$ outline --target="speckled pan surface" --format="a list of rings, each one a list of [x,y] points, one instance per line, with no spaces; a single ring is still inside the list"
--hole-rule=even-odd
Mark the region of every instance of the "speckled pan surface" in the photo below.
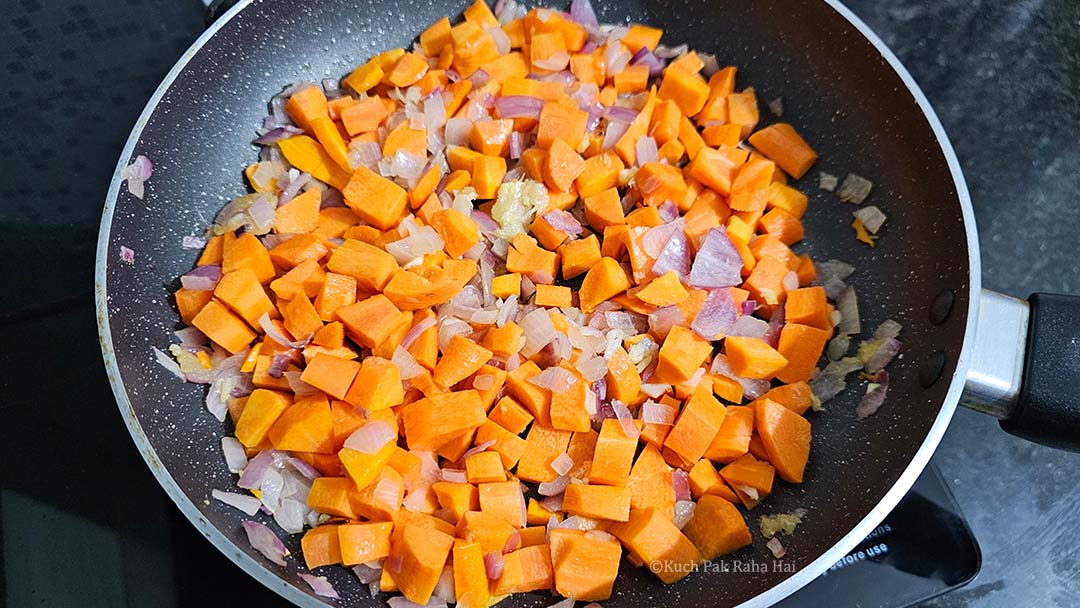
[[[697,572],[676,585],[664,586],[645,571],[626,567],[607,606],[710,606],[761,605],[778,599],[828,566],[827,552],[845,550],[860,539],[851,530],[874,525],[906,489],[928,457],[956,402],[965,334],[978,275],[977,247],[963,226],[967,196],[948,143],[935,136],[936,120],[928,117],[891,64],[838,9],[818,2],[715,0],[705,3],[683,1],[599,0],[595,6],[603,22],[640,21],[664,28],[668,44],[685,42],[739,68],[739,87],[754,86],[762,102],[783,96],[786,120],[795,124],[822,155],[815,171],[862,174],[876,183],[870,200],[890,216],[877,248],[856,244],[850,224],[852,207],[819,190],[807,179],[799,185],[811,198],[802,250],[819,259],[839,258],[858,266],[850,282],[858,289],[866,332],[888,317],[903,323],[904,355],[893,364],[889,400],[876,417],[856,422],[853,410],[859,396],[852,390],[830,402],[825,412],[813,415],[814,443],[806,483],[796,487],[779,481],[774,495],[752,512],[755,546],[725,558],[727,564],[755,562],[763,572]],[[232,560],[284,596],[303,605],[321,605],[300,579],[299,539],[286,539],[293,554],[286,569],[275,566],[247,546],[239,512],[209,499],[210,490],[234,485],[221,456],[218,439],[227,430],[203,408],[204,387],[179,382],[152,361],[150,346],[166,347],[179,318],[169,296],[198,253],[180,248],[183,235],[199,235],[222,204],[244,191],[241,170],[257,156],[250,142],[271,96],[292,81],[340,76],[374,52],[408,44],[423,27],[443,15],[459,16],[464,1],[257,0],[226,16],[227,21],[183,56],[186,62],[138,122],[121,164],[142,153],[156,165],[143,202],[114,181],[100,233],[97,292],[103,351],[121,411],[154,473],[190,520]],[[783,538],[789,555],[776,567],[757,530],[756,517],[800,507],[810,513],[794,536]],[[325,572],[345,598],[332,606],[381,606],[342,568]],[[946,288],[957,294],[952,313],[940,326],[930,322],[930,302]],[[924,389],[918,379],[923,363],[935,352],[944,352],[946,364],[940,380]],[[546,606],[556,601],[547,593],[516,596],[506,606]],[[135,264],[120,261],[121,245],[135,250]],[[763,121],[775,120],[763,109]]]

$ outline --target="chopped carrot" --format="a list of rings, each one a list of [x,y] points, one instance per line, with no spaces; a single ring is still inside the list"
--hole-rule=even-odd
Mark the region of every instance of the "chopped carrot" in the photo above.
[[[796,131],[789,123],[777,123],[758,131],[749,137],[750,144],[765,156],[776,163],[782,169],[796,179],[801,178],[816,160],[818,155]]]
[[[748,451],[753,427],[753,409],[745,406],[728,406],[726,410],[726,414],[720,428],[705,453],[705,457],[711,460],[719,462],[730,462],[743,455]]]
[[[544,104],[539,120],[539,127],[537,133],[537,144],[544,149],[549,149],[556,139],[560,139],[572,148],[576,147],[583,137],[588,118],[588,114],[574,107],[550,101]]]
[[[665,71],[663,79],[657,94],[659,98],[672,100],[684,115],[693,115],[698,113],[704,106],[709,94],[709,88],[705,81],[696,73],[681,69],[668,67]]]
[[[747,378],[766,379],[771,378],[788,364],[788,360],[775,349],[759,338],[736,336],[728,336],[724,341],[724,351],[733,370],[736,375]]]
[[[564,140],[560,138],[554,140],[551,144],[542,169],[544,181],[552,190],[567,192],[585,169],[587,162]]]
[[[782,479],[794,483],[801,483],[809,455],[811,435],[811,425],[805,418],[782,405],[766,398],[755,401],[755,426],[767,454],[769,462],[776,468],[776,472]]]
[[[790,383],[809,380],[826,345],[832,332],[815,327],[793,323],[786,323],[782,329],[777,349],[781,357],[786,359],[786,365],[776,372],[776,376],[783,382]]]
[[[683,532],[700,551],[703,559],[711,560],[751,544],[752,538],[745,520],[732,503],[718,496],[703,496],[698,502],[690,522],[683,528]]]
[[[665,453],[669,452],[676,458],[674,463],[682,468],[688,469],[704,455],[720,429],[726,413],[725,408],[716,400],[708,383],[700,383],[689,399],[664,442]]]
[[[625,272],[613,258],[604,257],[587,272],[579,293],[581,305],[581,309],[585,312],[590,312],[601,302],[621,293],[630,287],[630,282]]]
[[[629,489],[625,487],[584,484],[569,484],[564,492],[563,503],[563,509],[568,513],[585,517],[623,522],[628,520],[630,513],[631,494]]]
[[[702,559],[701,553],[673,522],[653,509],[632,509],[628,520],[624,523],[618,523],[610,527],[608,531],[617,537],[638,562],[648,564],[652,573],[666,583],[672,583],[683,578],[693,571]]]

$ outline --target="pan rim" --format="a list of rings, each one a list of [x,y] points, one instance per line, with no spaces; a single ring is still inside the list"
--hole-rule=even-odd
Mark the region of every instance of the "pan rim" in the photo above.
[[[862,520],[828,550],[787,579],[735,608],[761,608],[779,602],[818,577],[864,539],[895,507],[912,486],[930,460],[947,428],[958,404],[971,358],[979,310],[981,287],[981,266],[977,230],[970,196],[959,161],[944,128],[929,101],[906,68],[878,35],[839,0],[825,0],[825,4],[846,20],[866,38],[902,81],[923,113],[945,158],[954,183],[963,218],[968,256],[968,304],[963,343],[946,397],[922,444],[895,483]],[[207,42],[235,16],[255,1],[241,0],[227,11],[200,35],[173,66],[151,96],[133,127],[117,163],[107,195],[99,229],[95,263],[95,301],[99,342],[111,387],[126,426],[137,448],[161,487],[189,521],[227,558],[262,584],[298,606],[317,608],[328,605],[283,578],[243,551],[235,551],[236,545],[205,518],[162,465],[134,412],[114,353],[108,309],[107,272],[112,221],[122,182],[121,172],[131,157],[146,125],[177,77]]]

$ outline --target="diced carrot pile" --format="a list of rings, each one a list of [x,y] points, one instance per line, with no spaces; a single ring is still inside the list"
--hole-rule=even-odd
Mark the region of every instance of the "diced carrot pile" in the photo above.
[[[808,199],[788,182],[805,174],[817,156],[791,125],[778,123],[762,128],[754,89],[736,87],[736,69],[692,51],[666,62],[655,55],[663,31],[647,27],[588,29],[558,11],[507,4],[499,17],[478,0],[456,25],[443,18],[424,31],[413,48],[385,51],[353,70],[332,90],[309,84],[291,87],[263,137],[263,159],[245,171],[257,202],[219,218],[198,265],[221,267],[212,290],[180,289],[175,298],[183,318],[213,343],[197,349],[208,368],[231,354],[233,385],[210,379],[248,456],[288,453],[312,470],[304,508],[314,512],[302,543],[308,567],[364,565],[381,587],[423,605],[434,595],[469,607],[486,605],[511,593],[546,590],[589,602],[610,597],[624,548],[635,562],[668,564],[653,573],[667,584],[681,579],[696,565],[752,543],[741,509],[751,509],[784,483],[806,479],[812,425],[804,416],[814,399],[807,384],[834,329],[834,315],[809,258],[794,253]],[[272,200],[272,232],[244,219]]]

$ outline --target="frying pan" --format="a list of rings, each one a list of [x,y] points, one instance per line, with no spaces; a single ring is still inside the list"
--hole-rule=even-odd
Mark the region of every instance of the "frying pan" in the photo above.
[[[1080,302],[1074,297],[1037,295],[1025,302],[981,290],[978,243],[969,196],[953,149],[930,105],[903,66],[872,31],[839,2],[710,0],[598,0],[595,7],[603,23],[637,21],[664,28],[669,44],[684,42],[739,68],[740,86],[754,85],[761,99],[784,98],[785,116],[821,154],[815,170],[869,176],[875,183],[872,199],[890,218],[875,249],[854,242],[848,206],[807,183],[798,184],[811,197],[802,249],[817,259],[841,259],[858,267],[850,281],[860,295],[864,328],[892,317],[903,325],[904,352],[892,365],[888,400],[875,417],[855,420],[856,389],[840,395],[813,417],[814,443],[804,485],[782,487],[752,515],[806,509],[809,513],[795,535],[784,539],[788,554],[778,567],[763,555],[764,539],[724,560],[764,565],[752,572],[712,567],[666,587],[642,569],[624,567],[609,606],[688,605],[763,607],[780,600],[822,573],[869,533],[904,495],[929,460],[960,400],[1000,417],[1006,430],[1052,445],[1075,449],[1080,432],[1080,406],[1066,392],[1080,383]],[[239,512],[209,499],[210,490],[235,484],[220,454],[219,439],[227,430],[202,407],[203,387],[181,383],[152,361],[150,346],[165,347],[179,320],[169,298],[177,276],[191,268],[198,253],[180,248],[183,235],[200,234],[223,203],[242,192],[240,170],[256,156],[250,142],[270,98],[289,82],[341,76],[376,51],[408,45],[424,27],[443,15],[460,16],[465,0],[248,0],[233,7],[211,26],[182,57],[149,101],[124,149],[106,201],[97,253],[96,296],[102,353],[121,413],[148,465],[179,508],[212,543],[248,573],[299,606],[381,606],[341,567],[326,573],[344,598],[334,603],[314,596],[300,578],[298,539],[286,539],[294,557],[281,569],[248,547]],[[120,169],[141,153],[156,165],[144,200],[135,199],[121,186]],[[505,606],[545,606],[555,602],[548,594],[526,594],[509,599]],[[135,264],[120,261],[121,245],[135,250]]]

